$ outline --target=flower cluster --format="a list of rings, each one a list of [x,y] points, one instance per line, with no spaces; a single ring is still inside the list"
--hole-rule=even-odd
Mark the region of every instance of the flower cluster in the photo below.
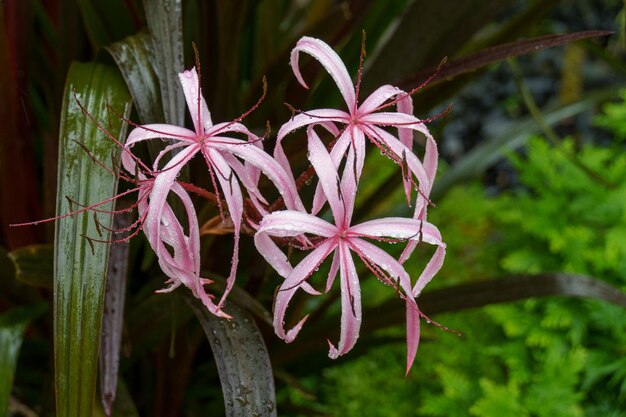
[[[381,86],[359,104],[363,56],[355,86],[343,62],[329,46],[318,39],[303,37],[292,51],[290,63],[299,84],[308,89],[299,68],[299,53],[308,54],[322,64],[337,85],[347,108],[299,111],[279,129],[273,156],[264,151],[261,139],[241,123],[249,111],[233,121],[214,124],[201,90],[200,76],[195,68],[180,73],[179,77],[193,124],[193,129],[165,124],[135,125],[123,146],[121,176],[137,185],[122,195],[136,191],[138,218],[132,227],[143,231],[167,279],[163,293],[184,285],[216,316],[230,318],[223,309],[226,298],[234,285],[239,257],[239,239],[244,224],[255,231],[254,242],[259,252],[284,280],[277,291],[274,307],[274,327],[277,335],[289,343],[296,337],[307,317],[302,318],[293,328],[286,330],[284,322],[289,301],[300,290],[312,295],[320,295],[308,280],[327,258],[332,258],[324,292],[328,292],[339,273],[342,312],[340,338],[336,346],[329,341],[331,359],[345,354],[356,344],[362,319],[360,286],[354,255],[383,283],[393,288],[406,305],[407,373],[415,357],[419,339],[420,312],[415,299],[441,267],[445,254],[445,245],[437,228],[426,221],[429,198],[437,167],[437,147],[424,122],[413,116],[412,94],[389,85]],[[222,219],[230,221],[234,234],[234,248],[226,288],[219,301],[204,288],[213,281],[200,276],[200,230],[196,212],[189,193],[199,188],[179,181],[180,172],[197,155],[205,161]],[[371,143],[400,167],[407,203],[414,206],[413,218],[386,217],[353,225],[352,219],[359,182],[365,164],[367,141]],[[290,133],[305,127],[311,175],[315,174],[318,180],[310,212],[303,205],[283,144]],[[435,246],[434,254],[414,283],[403,265],[420,241]],[[257,187],[262,173],[272,182],[280,194],[285,210],[273,211]],[[168,143],[149,164],[143,161],[131,151],[136,143],[162,139]],[[406,242],[407,246],[398,260],[379,247],[376,243]],[[309,252],[294,266],[281,247],[287,245]],[[257,224],[244,215],[244,195],[262,218]],[[413,152],[415,130],[425,139],[423,159]],[[184,221],[178,218],[172,205],[175,200],[184,208]],[[332,222],[317,216],[327,204],[332,215]],[[335,138],[326,146],[318,134],[321,129]],[[102,202],[82,209],[96,209]]]

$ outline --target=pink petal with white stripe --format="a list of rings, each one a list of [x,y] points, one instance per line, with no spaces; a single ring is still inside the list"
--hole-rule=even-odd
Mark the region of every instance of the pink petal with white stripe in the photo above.
[[[419,296],[419,295],[423,289],[432,279],[441,268],[443,264],[445,256],[445,244],[441,244],[443,245],[438,246],[433,256],[425,268],[422,272],[415,285],[413,289],[413,293],[415,297]]]
[[[388,275],[379,278],[386,278],[392,280],[386,284],[393,286],[399,286],[398,290],[403,289],[403,297],[413,300],[411,278],[401,264],[394,258],[382,249],[364,240],[358,239],[350,239],[350,245],[355,252],[366,259],[377,265],[383,271]]]
[[[272,236],[281,237],[294,237],[306,233],[318,236],[329,237],[337,233],[337,227],[326,221],[307,213],[291,210],[272,212],[262,219],[258,232],[266,233]]]
[[[284,321],[286,310],[291,299],[296,292],[310,275],[314,272],[335,247],[334,242],[326,241],[322,243],[303,259],[293,270],[280,287],[276,294],[274,309],[274,325],[275,333],[288,343],[294,340],[307,317],[304,318],[293,328],[285,333]]]
[[[403,240],[416,240],[435,245],[443,245],[440,232],[435,226],[430,223],[409,218],[390,217],[363,222],[350,228],[350,232],[364,237],[381,238],[389,238]]]
[[[344,111],[333,109],[316,109],[297,114],[291,118],[281,126],[277,134],[277,143],[280,143],[285,136],[294,131],[302,127],[314,124],[318,124],[332,122],[337,122],[348,123],[350,119],[350,115]]]
[[[299,53],[304,52],[310,55],[321,63],[334,80],[338,87],[349,109],[356,108],[356,99],[354,86],[346,68],[342,60],[330,46],[321,40],[309,37],[303,37],[297,43],[291,54],[290,64],[297,79],[303,87],[308,88],[308,86],[302,77],[299,67]]]
[[[391,85],[383,85],[370,94],[367,98],[359,107],[359,114],[362,115],[370,113],[377,110],[377,108],[383,104],[387,101],[393,99],[402,94],[406,95],[406,92],[398,88]]]
[[[354,263],[347,245],[343,242],[339,243],[341,295],[342,307],[340,338],[337,348],[329,340],[329,358],[335,359],[351,350],[355,344],[359,336],[360,327],[362,319],[361,304],[361,294],[359,281]]]
[[[212,126],[211,116],[205,100],[201,92],[199,78],[195,67],[194,67],[179,74],[179,78],[195,130],[199,135],[202,134]]]
[[[323,190],[329,204],[337,225],[345,223],[345,209],[342,200],[340,185],[340,180],[337,169],[325,147],[312,127],[307,128],[308,142],[308,148],[309,152],[308,157],[319,179],[319,183]]]
[[[419,343],[420,335],[420,313],[416,304],[407,300],[406,303],[406,328],[407,350],[406,376],[409,372],[415,359]]]
[[[290,209],[301,210],[305,210],[298,193],[293,176],[287,173],[280,164],[263,150],[245,141],[241,140],[230,139],[231,143],[213,143],[211,146],[222,151],[231,153],[239,157],[260,169],[274,184],[285,201],[285,205]]]
[[[218,306],[221,307],[234,284],[239,257],[239,250],[240,230],[243,213],[243,198],[239,182],[233,173],[230,167],[222,157],[218,151],[208,147],[203,153],[206,158],[210,159],[212,165],[216,170],[216,177],[219,183],[228,207],[234,230],[234,245],[231,263],[231,270],[227,282],[226,288]]]

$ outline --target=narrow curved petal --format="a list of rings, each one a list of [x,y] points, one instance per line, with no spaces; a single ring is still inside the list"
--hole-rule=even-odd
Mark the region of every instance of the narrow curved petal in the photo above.
[[[258,177],[255,176],[255,172],[243,164],[233,155],[223,151],[222,156],[238,177],[251,198],[255,203],[259,201],[265,204],[269,204],[259,191],[257,186],[258,182]],[[256,204],[258,209],[265,210]],[[256,169],[256,166],[251,166]]]
[[[338,87],[349,109],[356,108],[356,99],[354,86],[346,68],[341,59],[331,47],[321,40],[309,37],[303,37],[297,43],[291,54],[290,64],[297,79],[303,87],[308,88],[308,86],[301,75],[299,67],[299,53],[304,52],[310,55],[321,63],[334,80]]]
[[[149,124],[136,127],[130,133],[125,144],[127,147],[131,147],[138,142],[146,140],[158,138],[161,139],[171,139],[183,141],[191,143],[195,142],[196,133],[186,128],[167,124]]]
[[[306,316],[293,328],[286,332],[284,328],[284,321],[286,310],[291,299],[305,281],[334,249],[336,245],[333,241],[325,241],[304,258],[292,271],[278,290],[276,294],[274,309],[274,328],[277,335],[288,343],[292,342],[297,335],[306,319]]]
[[[261,171],[258,167],[246,161],[244,163],[244,168],[248,173],[248,174],[253,181],[257,187],[260,179]],[[257,147],[264,152],[263,142],[259,140],[260,141],[253,141],[253,145]]]
[[[303,212],[292,210],[284,210],[271,213],[262,219],[258,232],[266,233],[272,236],[281,237],[294,237],[305,233],[312,234],[317,236],[330,237],[337,233],[337,228],[329,222],[319,218]]]
[[[341,187],[343,199],[343,203],[345,212],[346,224],[349,225],[351,221],[360,177],[363,169],[366,152],[365,145],[365,137],[363,131],[357,126],[350,127],[351,139],[351,145],[348,149],[346,160],[341,179]]]
[[[438,158],[437,145],[425,124],[411,114],[407,114],[400,112],[397,113],[383,112],[373,113],[363,117],[363,121],[371,125],[392,126],[397,126],[402,132],[408,129],[420,132],[425,136],[426,140],[424,159],[423,165],[430,183],[432,183],[436,174]],[[407,143],[407,137],[401,137],[400,141],[408,151],[412,151],[412,144]],[[400,102],[397,106],[401,107]]]
[[[134,176],[137,162],[130,150],[136,143],[147,140],[156,139],[171,139],[191,144],[195,143],[195,133],[188,129],[171,125],[163,124],[148,124],[150,125],[139,126],[132,130],[127,139],[124,150],[121,157],[122,167]]]
[[[443,245],[440,232],[435,226],[430,223],[410,218],[388,217],[364,222],[360,224],[352,226],[349,230],[351,234],[355,234],[360,237],[385,238],[422,241],[434,245]]]
[[[231,143],[210,143],[211,147],[222,151],[231,153],[239,157],[260,169],[274,184],[285,201],[287,208],[298,210],[305,210],[300,198],[292,176],[286,173],[282,166],[274,159],[264,151],[258,147],[248,142],[230,138]]]
[[[274,242],[267,233],[258,230],[254,237],[255,245],[258,251],[263,257],[276,271],[280,275],[285,278],[290,274],[293,269],[286,256]]]
[[[221,307],[234,284],[235,280],[239,257],[239,249],[240,231],[243,212],[243,198],[239,182],[230,167],[217,150],[209,148],[202,151],[207,163],[211,163],[216,172],[216,176],[227,204],[234,230],[234,242],[233,253],[231,261],[231,270],[227,282],[226,288],[218,306]]]
[[[383,85],[370,94],[367,98],[359,107],[359,115],[364,115],[376,111],[376,109],[387,101],[393,99],[402,94],[407,95],[406,92],[394,86],[390,85]]]
[[[186,142],[176,142],[176,143],[168,145],[160,151],[156,157],[153,162],[153,171],[159,171],[158,167],[160,162],[163,157],[170,153],[174,150],[183,147],[190,146],[190,143]]]
[[[351,350],[355,344],[359,336],[360,327],[362,319],[361,304],[361,294],[359,281],[355,266],[349,250],[345,243],[339,244],[341,293],[342,307],[340,338],[337,348],[329,340],[329,358],[335,359]]]
[[[281,141],[288,134],[304,126],[321,124],[331,122],[348,123],[350,119],[350,115],[344,111],[333,109],[316,109],[297,114],[281,126],[277,134],[277,143]]]
[[[408,373],[415,358],[419,340],[420,333],[419,328],[419,311],[413,295],[413,291],[409,274],[397,260],[380,248],[359,238],[350,240],[350,244],[353,246],[355,251],[377,265],[388,274],[390,279],[394,280],[397,285],[403,290],[403,297],[405,300],[406,310],[407,365],[406,372]]]
[[[402,98],[398,101],[396,105],[398,112],[413,115],[413,104],[412,97],[407,94]],[[398,127],[398,135],[399,139],[404,145],[410,149],[413,149],[413,131],[410,129],[402,127]]]
[[[413,115],[400,112],[376,112],[367,114],[361,117],[360,122],[382,126],[404,126],[408,128],[415,126],[422,125],[423,123]]]
[[[431,183],[434,181],[436,174],[438,163],[438,154],[437,145],[434,139],[425,125],[421,123],[416,130],[422,133],[426,138],[425,151],[424,153],[423,164]]]
[[[325,288],[325,292],[328,292],[332,286],[339,270],[340,261],[339,252],[338,248],[336,248],[330,268]]]
[[[433,256],[426,266],[422,273],[418,279],[413,289],[413,293],[415,297],[418,297],[421,292],[426,285],[431,281],[434,276],[441,268],[443,264],[445,257],[445,245],[443,244],[440,246],[438,246]]]
[[[164,168],[164,170],[156,176],[150,193],[148,209],[146,219],[144,225],[144,230],[149,238],[156,239],[160,239],[161,233],[161,220],[167,197],[174,184],[176,177],[183,165],[191,159],[197,151],[193,146],[182,150],[172,158]],[[153,248],[158,246],[158,244],[153,244]],[[161,254],[157,252],[158,258]]]
[[[243,134],[247,136],[249,140],[255,141],[260,139],[257,135],[253,134],[249,129],[242,124],[238,122],[222,122],[224,123],[219,123],[211,127],[206,133],[209,137],[208,140],[220,141],[221,137],[224,133],[239,133]]]
[[[409,372],[415,359],[419,343],[420,335],[420,313],[417,305],[413,302],[406,300],[406,328],[407,350],[406,376]]]
[[[201,92],[200,81],[195,67],[179,74],[179,78],[195,130],[199,135],[203,133],[212,126],[211,116],[205,100]]]
[[[368,136],[372,137],[376,140],[382,143],[395,155],[400,159],[405,161],[408,169],[416,178],[419,184],[421,194],[425,196],[429,196],[432,186],[432,184],[421,161],[419,159],[415,154],[395,137],[384,130],[376,126],[368,126]],[[409,181],[404,178],[405,183]]]
[[[332,161],[335,166],[340,166],[341,162],[345,155],[349,146],[351,145],[352,139],[351,135],[348,129],[345,129],[338,137],[330,152],[330,156]],[[311,214],[317,214],[326,202],[326,197],[320,184],[318,183],[315,190],[311,212]]]
[[[409,275],[401,264],[394,258],[382,249],[364,240],[357,238],[353,238],[349,240],[350,247],[362,257],[376,265],[387,274],[387,278],[392,280],[388,284],[402,290],[404,299],[413,300],[411,279]]]
[[[325,147],[312,127],[309,127],[307,131],[308,137],[308,157],[319,179],[319,183],[323,190],[329,204],[337,225],[340,226],[345,223],[345,210],[344,206],[342,192],[340,188],[340,180],[337,169]]]
[[[186,212],[189,232],[187,241],[188,250],[186,255],[190,260],[190,265],[199,278],[200,271],[200,237],[198,220],[197,215],[190,196],[179,183],[175,183],[172,187],[172,192],[176,194],[182,202]]]
[[[200,253],[199,230],[195,209],[187,192],[178,183],[174,183],[171,191],[178,196],[185,210],[188,224],[188,235],[186,235],[184,229],[169,204],[165,203],[162,211],[160,236],[150,235],[151,229],[143,228],[148,240],[158,257],[159,266],[169,279],[169,286],[160,292],[169,292],[181,284],[187,287],[195,297],[199,299],[211,313],[221,317],[230,317],[223,313],[206,292],[204,288],[206,281],[200,278]],[[171,254],[166,245],[171,248]]]
[[[279,274],[285,278],[293,271],[293,269],[287,258],[284,254],[266,233],[261,233],[257,232],[254,238],[256,247],[259,252],[266,260]],[[311,295],[320,295],[321,293],[313,288],[309,283],[303,282],[299,287]]]

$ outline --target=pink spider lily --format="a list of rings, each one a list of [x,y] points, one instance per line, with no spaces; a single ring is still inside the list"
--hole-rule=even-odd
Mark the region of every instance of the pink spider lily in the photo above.
[[[204,98],[201,93],[200,80],[195,68],[178,74],[194,126],[194,130],[165,124],[153,124],[137,126],[130,134],[125,145],[129,148],[142,141],[158,138],[169,139],[172,143],[159,153],[153,164],[155,179],[149,198],[144,230],[153,248],[162,248],[164,233],[162,229],[167,196],[173,191],[182,199],[181,195],[173,189],[177,177],[183,166],[198,153],[204,158],[215,190],[221,189],[233,224],[234,232],[234,248],[230,271],[225,292],[217,307],[221,308],[227,295],[233,286],[238,262],[239,239],[243,214],[242,183],[256,206],[263,212],[262,204],[266,203],[256,188],[259,172],[263,172],[276,186],[290,209],[304,209],[301,202],[291,176],[286,173],[283,167],[262,150],[259,144],[260,139],[239,122],[251,110],[232,122],[213,124]],[[121,157],[126,169],[133,169],[129,154],[126,153]],[[168,162],[160,169],[158,164],[168,154],[172,155]],[[248,140],[237,139],[228,135],[233,133],[245,135]],[[166,250],[160,249],[156,251],[159,258],[168,256]],[[200,250],[194,243],[192,250]],[[221,203],[218,197],[218,202],[222,213]],[[238,158],[244,160],[245,164],[241,163]]]
[[[313,129],[309,127],[307,131],[309,138],[309,159],[319,179],[320,185],[329,204],[335,223],[331,223],[313,215],[299,211],[289,210],[274,212],[264,217],[255,236],[255,243],[260,253],[285,280],[277,292],[274,311],[274,326],[276,334],[288,342],[294,340],[305,321],[305,317],[289,331],[284,330],[284,320],[287,307],[298,288],[312,294],[317,293],[306,281],[327,257],[334,254],[326,286],[328,292],[338,272],[340,276],[342,311],[340,339],[337,348],[329,341],[329,357],[334,359],[352,349],[357,340],[362,319],[359,282],[352,254],[356,254],[379,280],[397,290],[406,303],[407,329],[407,373],[413,363],[419,340],[419,318],[421,314],[414,299],[441,267],[445,254],[445,246],[436,227],[422,220],[397,218],[383,218],[351,226],[351,221],[357,186],[354,170],[348,168],[341,179],[337,171],[338,165],[332,158]],[[409,275],[397,260],[365,238],[380,241],[415,240],[438,246],[435,253],[416,283],[412,285]],[[316,236],[312,251],[298,264],[292,268],[286,257],[270,237],[294,238],[303,235]],[[345,164],[354,164],[357,152],[349,148]]]
[[[139,190],[137,203],[138,213],[138,221],[157,257],[160,268],[168,278],[167,287],[156,292],[161,293],[171,292],[181,284],[190,289],[193,295],[200,300],[211,313],[219,317],[230,318],[228,314],[224,313],[213,301],[213,297],[206,293],[204,286],[211,283],[211,280],[200,277],[200,238],[199,227],[196,212],[191,199],[184,186],[178,182],[174,182],[171,187],[171,192],[176,195],[184,208],[187,219],[187,234],[169,203],[165,200],[161,214],[160,227],[157,231],[153,228],[145,227],[145,222],[148,216],[152,195],[157,179],[148,179],[140,171],[137,175],[142,186]],[[124,168],[130,172],[137,169],[135,163],[134,155],[127,153],[123,160]],[[157,236],[153,235],[154,232],[159,232]]]
[[[281,142],[286,135],[302,126],[334,123],[345,125],[330,154],[334,164],[338,165],[349,147],[353,147],[355,154],[355,165],[344,169],[354,169],[357,183],[361,173],[365,156],[365,141],[366,137],[384,153],[403,168],[403,178],[408,204],[413,186],[419,189],[415,208],[416,218],[425,219],[425,210],[437,167],[437,149],[435,141],[422,121],[411,115],[413,109],[411,95],[422,87],[425,83],[408,93],[392,85],[385,85],[377,89],[359,105],[359,93],[361,80],[363,57],[362,52],[356,87],[352,82],[344,63],[331,47],[319,39],[302,37],[292,51],[290,63],[296,78],[303,87],[308,88],[299,69],[299,52],[307,53],[320,62],[336,83],[347,106],[347,111],[332,109],[320,109],[301,112],[281,127],[278,133],[274,156],[284,166],[289,166]],[[413,131],[421,132],[426,138],[425,151],[423,164],[412,151]],[[313,212],[317,212],[325,200],[319,186],[314,201]],[[398,137],[392,135],[382,127],[398,127]],[[394,105],[398,106],[396,112],[382,111]]]
[[[201,300],[208,310],[218,316],[229,318],[229,316],[218,309],[204,289],[204,285],[211,283],[208,279],[200,278],[199,231],[195,209],[185,188],[198,192],[197,187],[183,183],[175,182],[171,190],[177,195],[185,209],[189,223],[187,228],[190,232],[186,236],[183,228],[170,206],[167,202],[163,211],[161,235],[158,240],[148,236],[149,241],[158,256],[160,267],[169,279],[167,283],[168,287],[157,292],[168,292],[182,284],[189,288],[195,297]],[[82,144],[78,143],[94,162],[118,178],[133,185],[133,187],[107,199],[90,205],[78,203],[67,197],[70,202],[79,206],[79,209],[53,218],[13,225],[17,226],[37,224],[56,220],[89,211],[97,213],[116,214],[127,213],[137,208],[139,218],[123,229],[112,229],[102,226],[95,217],[97,228],[103,227],[114,234],[123,234],[123,237],[105,241],[89,236],[84,237],[90,242],[112,243],[127,242],[142,230],[149,233],[148,229],[143,228],[149,205],[149,198],[155,183],[155,179],[150,169],[137,158],[78,103],[83,113],[95,123],[99,130],[106,134],[116,145],[122,148],[123,165],[127,171],[133,173],[134,177],[129,176],[108,167],[100,161]],[[136,202],[129,206],[121,209],[102,209],[103,205],[113,202],[137,192]],[[166,245],[170,248],[173,255],[167,250]]]

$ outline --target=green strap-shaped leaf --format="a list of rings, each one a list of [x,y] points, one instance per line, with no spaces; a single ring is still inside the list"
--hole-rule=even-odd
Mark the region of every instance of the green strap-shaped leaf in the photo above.
[[[19,351],[23,340],[23,334],[30,320],[43,313],[48,308],[46,304],[32,306],[15,308],[0,315],[0,416],[4,416],[8,415],[8,404],[13,384]]]
[[[151,40],[149,34],[142,31],[135,35],[126,38],[105,48],[114,59],[132,95],[136,109],[143,124],[159,122],[164,121],[163,110],[158,76],[151,62]]]
[[[207,311],[200,301],[186,293],[185,298],[200,322],[211,346],[221,380],[227,417],[238,417],[261,416],[266,417],[277,416],[273,373],[267,350],[261,334],[252,317],[249,313],[232,302],[228,304],[228,312],[233,318],[229,320],[218,318]]]
[[[152,59],[159,78],[163,109],[166,123],[182,126],[184,124],[185,108],[184,96],[178,82],[177,74],[184,69],[182,17],[182,0],[144,0],[143,3],[149,30],[152,41]]]
[[[104,243],[92,242],[88,238],[107,241],[111,237],[106,228],[112,228],[112,214],[84,212],[57,221],[55,234],[54,293],[54,328],[56,403],[58,416],[75,417],[90,417],[93,411],[98,361],[98,353],[109,245]],[[78,208],[70,200],[83,204],[94,204],[115,195],[118,179],[91,159],[95,158],[105,164],[110,164],[112,154],[119,155],[120,149],[114,142],[98,129],[94,121],[81,112],[80,104],[94,119],[107,120],[101,124],[111,135],[124,140],[126,125],[115,116],[107,114],[107,102],[119,113],[127,116],[130,109],[130,96],[122,78],[114,68],[96,63],[74,63],[70,68],[65,89],[60,132],[57,207],[57,214],[62,215]],[[110,203],[99,207],[102,211],[113,209]],[[96,216],[100,227],[94,220]]]

